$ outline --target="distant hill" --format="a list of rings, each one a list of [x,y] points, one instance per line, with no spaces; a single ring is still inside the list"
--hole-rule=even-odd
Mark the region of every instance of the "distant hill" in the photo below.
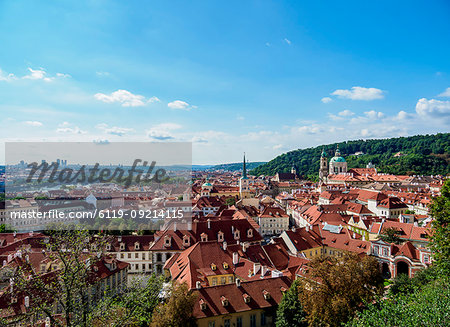
[[[209,168],[207,169],[210,170],[216,170],[235,171],[242,170],[242,166],[243,164],[244,163],[241,162],[237,163],[233,163],[216,165]],[[247,162],[246,167],[247,165],[247,170],[255,169],[256,168],[264,164],[266,164],[266,162]]]
[[[450,174],[450,133],[442,133],[434,135],[422,135],[385,139],[361,140],[336,143],[288,152],[277,157],[265,164],[258,166],[249,173],[256,176],[263,175],[273,175],[279,172],[289,172],[294,165],[298,173],[315,181],[318,177],[318,173],[322,148],[327,154],[328,160],[333,157],[337,144],[343,157],[347,160],[349,168],[365,167],[370,162],[374,163],[380,172],[404,175],[434,175],[438,174],[445,175]],[[354,155],[360,151],[364,154]],[[400,151],[401,155],[393,156]]]

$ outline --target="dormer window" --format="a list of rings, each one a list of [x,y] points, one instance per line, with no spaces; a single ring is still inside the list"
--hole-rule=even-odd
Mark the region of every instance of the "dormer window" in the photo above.
[[[218,242],[223,242],[224,240],[224,233],[221,231],[219,231],[218,234]]]
[[[251,299],[251,296],[246,293],[245,294],[244,292],[243,297],[245,303],[250,303]]]
[[[201,235],[201,241],[203,242],[207,242],[208,241],[208,237],[207,234],[203,233]]]
[[[217,267],[213,262],[211,265],[211,270],[215,271],[217,268]]]
[[[254,237],[253,236],[253,229],[248,229],[247,233],[247,237],[250,238]]]
[[[164,246],[166,247],[170,247],[171,245],[171,237],[169,236],[165,236],[164,241]]]
[[[200,299],[199,304],[200,304],[200,308],[202,311],[206,310],[207,307],[206,302],[202,299]]]
[[[140,246],[139,242],[135,242],[135,250],[139,250],[140,248]]]
[[[234,238],[235,240],[239,240],[240,238],[240,231],[239,230],[235,230],[234,233]]]
[[[107,243],[109,244],[106,244],[106,250],[109,251],[111,250],[111,244]]]
[[[270,300],[271,298],[270,294],[267,290],[263,290],[263,295],[265,300]]]
[[[225,269],[229,269],[229,266],[227,262],[223,262],[223,268]]]
[[[120,245],[120,250],[125,250],[125,243],[121,242]]]
[[[228,306],[229,302],[227,298],[225,296],[221,296],[221,300],[222,304],[224,307]]]
[[[183,238],[183,244],[185,247],[189,247],[190,245],[190,239],[188,235],[184,235]]]

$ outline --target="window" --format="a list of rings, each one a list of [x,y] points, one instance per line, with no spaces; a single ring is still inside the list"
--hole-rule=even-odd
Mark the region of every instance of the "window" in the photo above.
[[[212,279],[212,285],[215,286],[217,285],[217,279],[218,278],[214,277]]]
[[[229,276],[228,278],[228,282],[231,283],[233,283],[233,276]]]
[[[241,327],[243,326],[242,321],[242,317],[237,317],[236,322],[236,327]]]
[[[224,322],[224,327],[230,327],[231,326],[230,319],[225,319]]]
[[[383,248],[382,253],[383,251],[383,256],[387,257],[388,255],[388,249],[384,247]]]
[[[221,277],[221,284],[226,284],[226,277]]]
[[[262,326],[266,325],[266,317],[264,312],[262,312],[261,315],[261,324]]]
[[[214,321],[210,321],[209,323],[208,321],[208,327],[215,327],[215,322]]]
[[[373,251],[375,255],[378,255],[379,253],[379,247],[378,246],[374,246]]]
[[[254,314],[253,313],[250,317],[250,327],[256,327],[256,315]]]
[[[158,253],[156,257],[157,258],[156,261],[160,261],[158,262],[162,261],[162,254]]]

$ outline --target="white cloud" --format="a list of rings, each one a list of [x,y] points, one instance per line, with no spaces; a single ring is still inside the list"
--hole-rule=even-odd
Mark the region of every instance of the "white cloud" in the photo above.
[[[338,113],[339,116],[345,117],[349,117],[354,115],[355,114],[351,111],[347,109],[345,110],[344,110]]]
[[[33,68],[28,67],[28,69],[30,73],[29,74],[22,77],[23,79],[38,80],[45,80],[43,81],[49,82],[53,80],[55,78],[51,77],[47,77],[47,75],[46,71],[42,68],[35,70],[31,69]]]
[[[104,133],[113,135],[122,136],[134,131],[134,129],[133,128],[117,127],[118,126],[109,127],[107,124],[104,123],[100,124],[99,124],[95,127],[103,131]]]
[[[331,120],[337,121],[342,120],[349,117],[353,116],[355,114],[351,111],[346,109],[338,113],[338,115],[333,114],[329,113],[328,116]]]
[[[15,75],[11,73],[9,74],[8,74],[0,69],[0,81],[10,82],[11,81],[17,79]]]
[[[185,110],[189,110],[194,108],[198,108],[195,106],[189,105],[187,102],[179,100],[176,100],[168,103],[168,107],[171,109]]]
[[[448,87],[445,91],[438,95],[440,97],[450,97],[450,87]]]
[[[412,118],[413,115],[409,113],[405,112],[407,111],[400,110],[402,111],[399,111],[397,115],[394,118],[398,120],[406,120]]]
[[[150,138],[163,141],[164,140],[170,140],[175,138],[175,137],[172,132],[172,131],[180,129],[182,126],[178,124],[172,123],[163,123],[153,127],[146,131],[147,136]]]
[[[323,97],[321,100],[322,103],[329,103],[333,101],[333,99],[329,97]]]
[[[111,74],[109,72],[99,71],[95,73],[97,74],[96,75],[100,77],[109,77]]]
[[[292,43],[289,39],[285,38],[284,37],[284,42],[288,44],[289,45],[293,44]]]
[[[379,119],[383,118],[385,116],[382,112],[378,112],[373,110],[366,112],[364,112],[367,117],[372,120]]]
[[[58,73],[56,73],[56,77],[63,78],[70,78],[71,76],[70,74]]]
[[[264,44],[268,47],[272,46],[271,45],[271,43],[267,42]]]
[[[236,117],[236,119],[241,121],[245,120],[245,117],[241,115],[238,114]]]
[[[122,106],[127,107],[131,107],[144,106],[146,100],[144,96],[140,95],[136,95],[126,90],[120,89],[108,95],[107,94],[99,93],[95,94],[95,98],[100,101],[107,103],[121,103]],[[148,100],[153,99],[152,97]],[[151,102],[155,102],[154,100]]]
[[[361,132],[361,136],[365,137],[370,136],[370,133],[368,129],[362,129]]]
[[[35,127],[40,127],[44,125],[41,122],[37,121],[25,121],[24,123],[27,125]]]
[[[74,134],[86,134],[87,132],[83,130],[82,130],[77,126],[71,126],[73,125],[67,122],[63,122],[63,123],[59,125],[59,126],[56,130],[57,133]]]
[[[375,88],[368,88],[355,86],[350,89],[351,90],[341,89],[336,90],[330,94],[342,98],[354,100],[364,100],[366,101],[385,98],[382,90]]]
[[[148,103],[162,102],[161,101],[161,100],[155,96],[154,96],[150,98],[149,98],[147,102]]]
[[[416,110],[417,114],[421,116],[440,117],[445,117],[450,116],[450,101],[443,101],[432,99],[429,100],[425,98],[421,98],[423,99],[419,99],[416,105]]]

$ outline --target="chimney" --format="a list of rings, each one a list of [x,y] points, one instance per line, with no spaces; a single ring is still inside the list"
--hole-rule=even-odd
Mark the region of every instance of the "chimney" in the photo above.
[[[190,219],[187,224],[187,228],[188,230],[192,230],[192,222]]]
[[[236,265],[238,264],[239,260],[239,256],[237,252],[233,252],[233,264]]]
[[[241,282],[239,278],[236,278],[235,282],[237,287],[240,287],[241,286]]]
[[[196,283],[196,289],[201,289],[201,283],[202,282],[198,281]]]
[[[254,263],[253,266],[253,274],[256,275],[258,273],[261,266],[260,263]]]
[[[227,242],[225,241],[221,244],[223,244],[223,250],[226,251],[227,249]]]
[[[208,217],[207,224],[207,228],[210,229],[211,227],[210,220]]]
[[[261,266],[261,278],[264,278],[264,276],[266,272],[266,267],[265,266]]]
[[[178,223],[174,222],[173,227],[174,232],[178,231],[177,230],[177,224]]]
[[[309,226],[308,224],[305,228],[306,232],[309,232]]]
[[[245,252],[246,252],[247,246],[247,242],[243,242],[242,245],[242,251]]]
[[[353,232],[353,237],[352,235],[353,239],[356,239],[356,234],[357,233]]]

